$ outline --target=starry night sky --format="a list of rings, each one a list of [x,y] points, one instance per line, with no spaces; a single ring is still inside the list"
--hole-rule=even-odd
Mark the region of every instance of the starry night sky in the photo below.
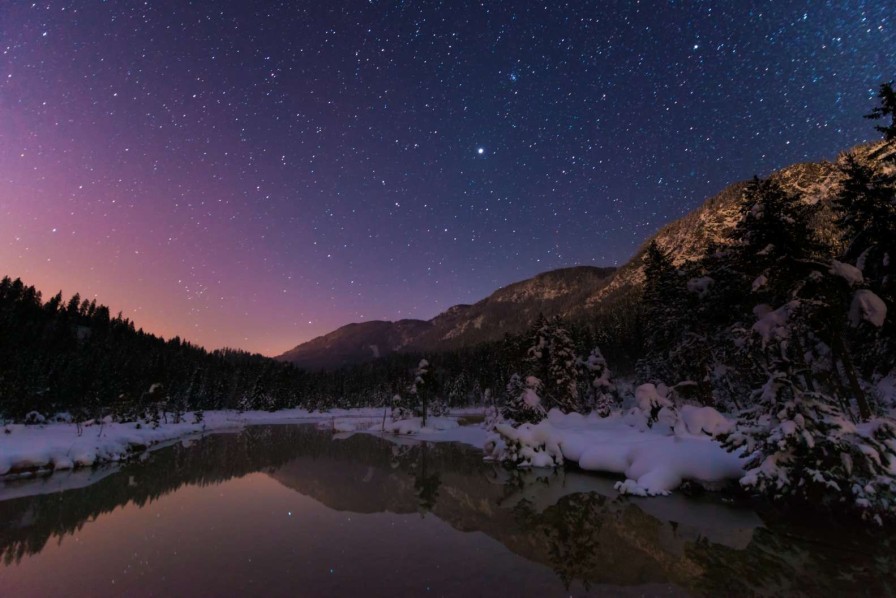
[[[453,304],[475,302],[501,286],[553,268],[582,264],[620,265],[661,225],[684,214],[728,184],[802,160],[820,160],[877,135],[863,115],[873,107],[878,85],[896,75],[896,13],[891,2],[461,2],[242,2],[91,2],[0,2],[0,274],[19,276],[48,295],[79,292],[129,316],[150,332],[185,338],[209,348],[231,346],[273,355],[351,321],[431,317]]]

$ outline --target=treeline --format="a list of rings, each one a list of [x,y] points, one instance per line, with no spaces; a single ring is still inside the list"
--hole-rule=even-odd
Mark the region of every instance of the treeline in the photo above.
[[[232,349],[209,351],[176,337],[166,340],[137,328],[133,321],[119,314],[111,317],[109,308],[76,294],[66,300],[60,293],[44,301],[41,292],[19,279],[3,278],[0,282],[0,417],[22,421],[32,412],[44,416],[66,411],[76,418],[92,418],[109,415],[125,420],[148,419],[189,411],[214,409],[267,410],[301,407],[312,410],[386,405],[409,388],[420,354],[394,354],[381,360],[331,371],[310,372],[263,356]],[[469,348],[428,356],[432,364],[431,389],[448,406],[470,405],[491,398],[502,401],[500,391],[525,360],[528,338],[527,334]],[[595,326],[572,327],[572,333],[581,346],[593,346],[600,339],[612,346],[606,334],[595,333]]]
[[[306,374],[292,366],[237,350],[226,349],[210,352],[177,338],[166,340],[135,328],[134,323],[120,314],[111,318],[108,307],[75,295],[65,301],[60,293],[44,301],[39,290],[6,276],[0,283],[0,412],[6,418],[21,419],[31,412],[46,415],[63,412],[90,417],[111,412],[124,418],[140,418],[155,410],[182,412],[188,409],[235,408],[280,408],[299,404]]]

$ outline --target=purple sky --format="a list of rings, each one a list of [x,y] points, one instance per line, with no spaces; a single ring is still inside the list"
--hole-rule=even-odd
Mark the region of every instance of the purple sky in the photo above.
[[[80,292],[133,319],[148,331],[187,339],[210,348],[229,346],[273,355],[352,320],[429,318],[453,304],[477,301],[501,286],[559,266],[622,264],[648,235],[730,183],[801,160],[833,158],[837,151],[877,136],[863,116],[873,105],[877,86],[896,72],[896,37],[890,2],[550,2],[295,2],[271,3],[219,2],[84,2],[0,3],[0,273],[21,277],[47,294]]]

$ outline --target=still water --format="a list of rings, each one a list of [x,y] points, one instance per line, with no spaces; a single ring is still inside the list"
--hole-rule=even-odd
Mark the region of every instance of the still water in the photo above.
[[[886,534],[771,523],[750,510],[724,505],[718,497],[634,499],[615,496],[610,479],[573,472],[516,472],[483,462],[479,450],[456,444],[413,444],[365,435],[342,437],[312,426],[250,427],[238,433],[218,434],[168,447],[121,466],[56,474],[41,480],[0,481],[0,596],[284,595],[289,596],[415,596],[716,595],[852,595],[891,596],[896,594],[896,547]]]

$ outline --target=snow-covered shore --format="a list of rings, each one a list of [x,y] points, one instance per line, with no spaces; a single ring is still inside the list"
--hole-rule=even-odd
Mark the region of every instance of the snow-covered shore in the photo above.
[[[69,470],[125,460],[147,450],[197,435],[237,429],[250,425],[310,423],[337,433],[369,433],[391,437],[398,436],[433,442],[459,442],[484,449],[487,457],[505,459],[507,450],[516,450],[518,464],[522,466],[547,467],[561,466],[565,461],[575,462],[582,470],[621,474],[627,478],[618,488],[621,492],[639,495],[667,494],[687,479],[712,483],[741,477],[744,473],[741,459],[725,450],[708,435],[713,428],[725,424],[695,410],[683,412],[683,425],[674,430],[659,426],[648,428],[619,413],[607,418],[552,411],[544,422],[516,427],[498,423],[499,438],[482,425],[462,426],[458,421],[462,416],[483,416],[483,408],[454,410],[446,417],[429,417],[425,428],[419,417],[394,422],[388,417],[384,420],[381,407],[317,412],[295,409],[276,412],[254,411],[207,411],[201,423],[193,423],[193,414],[186,414],[183,423],[163,423],[157,427],[132,423],[95,423],[83,427],[79,435],[76,424],[60,422],[35,425],[10,424],[0,427],[0,476],[7,479],[41,472]]]
[[[80,434],[75,423],[53,422],[34,425],[10,424],[0,426],[0,476],[8,478],[20,474],[71,469],[124,460],[151,448],[157,448],[187,437],[239,428],[249,425],[315,423],[323,428],[331,428],[337,432],[381,432],[383,424],[383,408],[363,408],[350,410],[336,409],[325,412],[310,412],[301,408],[275,412],[257,411],[205,411],[201,423],[194,423],[193,413],[186,413],[182,423],[163,423],[156,427],[145,424],[105,422],[82,426]],[[454,410],[448,418],[429,418],[427,429],[412,421],[400,422],[405,429],[393,429],[396,425],[387,419],[386,432],[413,433],[422,440],[461,441],[481,448],[486,436],[484,430],[458,426],[457,418],[467,415],[482,415],[482,408]]]
[[[616,485],[619,492],[642,496],[667,494],[688,480],[710,485],[728,480],[736,480],[744,475],[743,460],[736,454],[728,452],[710,435],[729,428],[730,423],[714,410],[706,408],[685,407],[675,428],[660,424],[647,427],[639,413],[616,413],[604,419],[595,415],[565,414],[553,409],[546,419],[537,424],[524,424],[516,428],[501,423],[495,428],[498,433],[485,448],[487,454],[498,460],[510,460],[524,467],[554,467],[568,461],[576,463],[583,470],[624,475],[626,480]]]

